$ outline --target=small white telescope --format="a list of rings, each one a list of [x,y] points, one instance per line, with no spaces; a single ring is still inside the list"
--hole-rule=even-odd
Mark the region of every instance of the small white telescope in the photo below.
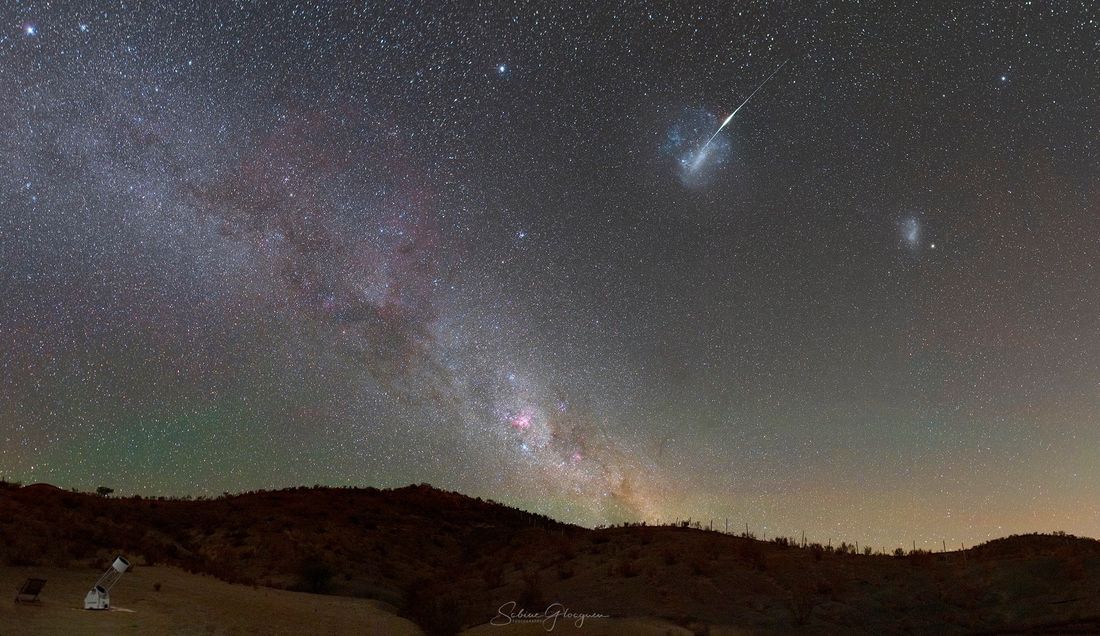
[[[120,555],[114,561],[112,565],[99,579],[85,597],[84,608],[95,610],[106,610],[110,608],[110,589],[116,584],[123,574],[130,566],[130,562]]]

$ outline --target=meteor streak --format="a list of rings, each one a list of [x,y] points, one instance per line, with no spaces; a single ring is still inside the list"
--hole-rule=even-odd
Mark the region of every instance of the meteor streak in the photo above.
[[[757,92],[763,88],[783,67],[788,62],[785,60],[727,117],[718,129],[697,152],[692,167],[694,170],[706,157],[706,150],[709,145],[730,122],[741,108],[747,104]]]

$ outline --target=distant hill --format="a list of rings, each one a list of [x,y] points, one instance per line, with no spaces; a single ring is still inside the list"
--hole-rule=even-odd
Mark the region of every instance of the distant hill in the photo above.
[[[811,549],[690,528],[633,526],[591,530],[425,485],[388,490],[308,488],[248,493],[205,500],[110,498],[61,490],[44,484],[21,487],[0,485],[0,563],[8,565],[91,566],[101,569],[116,552],[128,555],[137,564],[165,563],[233,582],[377,599],[394,605],[431,634],[452,634],[463,627],[487,623],[508,600],[537,613],[556,600],[576,611],[627,617],[661,617],[703,634],[711,626],[732,626],[766,632],[895,633],[1100,633],[1100,542],[1066,535],[1013,536],[960,552],[865,556],[816,546]]]

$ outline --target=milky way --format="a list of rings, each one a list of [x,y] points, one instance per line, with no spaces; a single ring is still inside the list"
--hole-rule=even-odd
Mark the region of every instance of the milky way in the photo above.
[[[1035,529],[1100,535],[1100,420],[1100,213],[1097,64],[1100,18],[1090,6],[924,9],[903,4],[855,10],[808,3],[677,6],[664,11],[624,4],[434,6],[210,3],[198,8],[19,2],[0,9],[0,477],[130,493],[206,494],[307,484],[394,486],[423,481],[589,525],[631,519],[723,518],[767,532],[882,543],[954,544]],[[785,58],[785,71],[711,145],[699,171],[684,164],[721,122],[733,94],[746,95]]]

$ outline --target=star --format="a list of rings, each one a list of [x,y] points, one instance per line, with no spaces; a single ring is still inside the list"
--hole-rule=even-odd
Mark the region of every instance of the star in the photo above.
[[[37,26],[33,23],[28,23],[23,26],[23,31],[25,36],[29,37],[33,37],[37,36],[38,32]]]

